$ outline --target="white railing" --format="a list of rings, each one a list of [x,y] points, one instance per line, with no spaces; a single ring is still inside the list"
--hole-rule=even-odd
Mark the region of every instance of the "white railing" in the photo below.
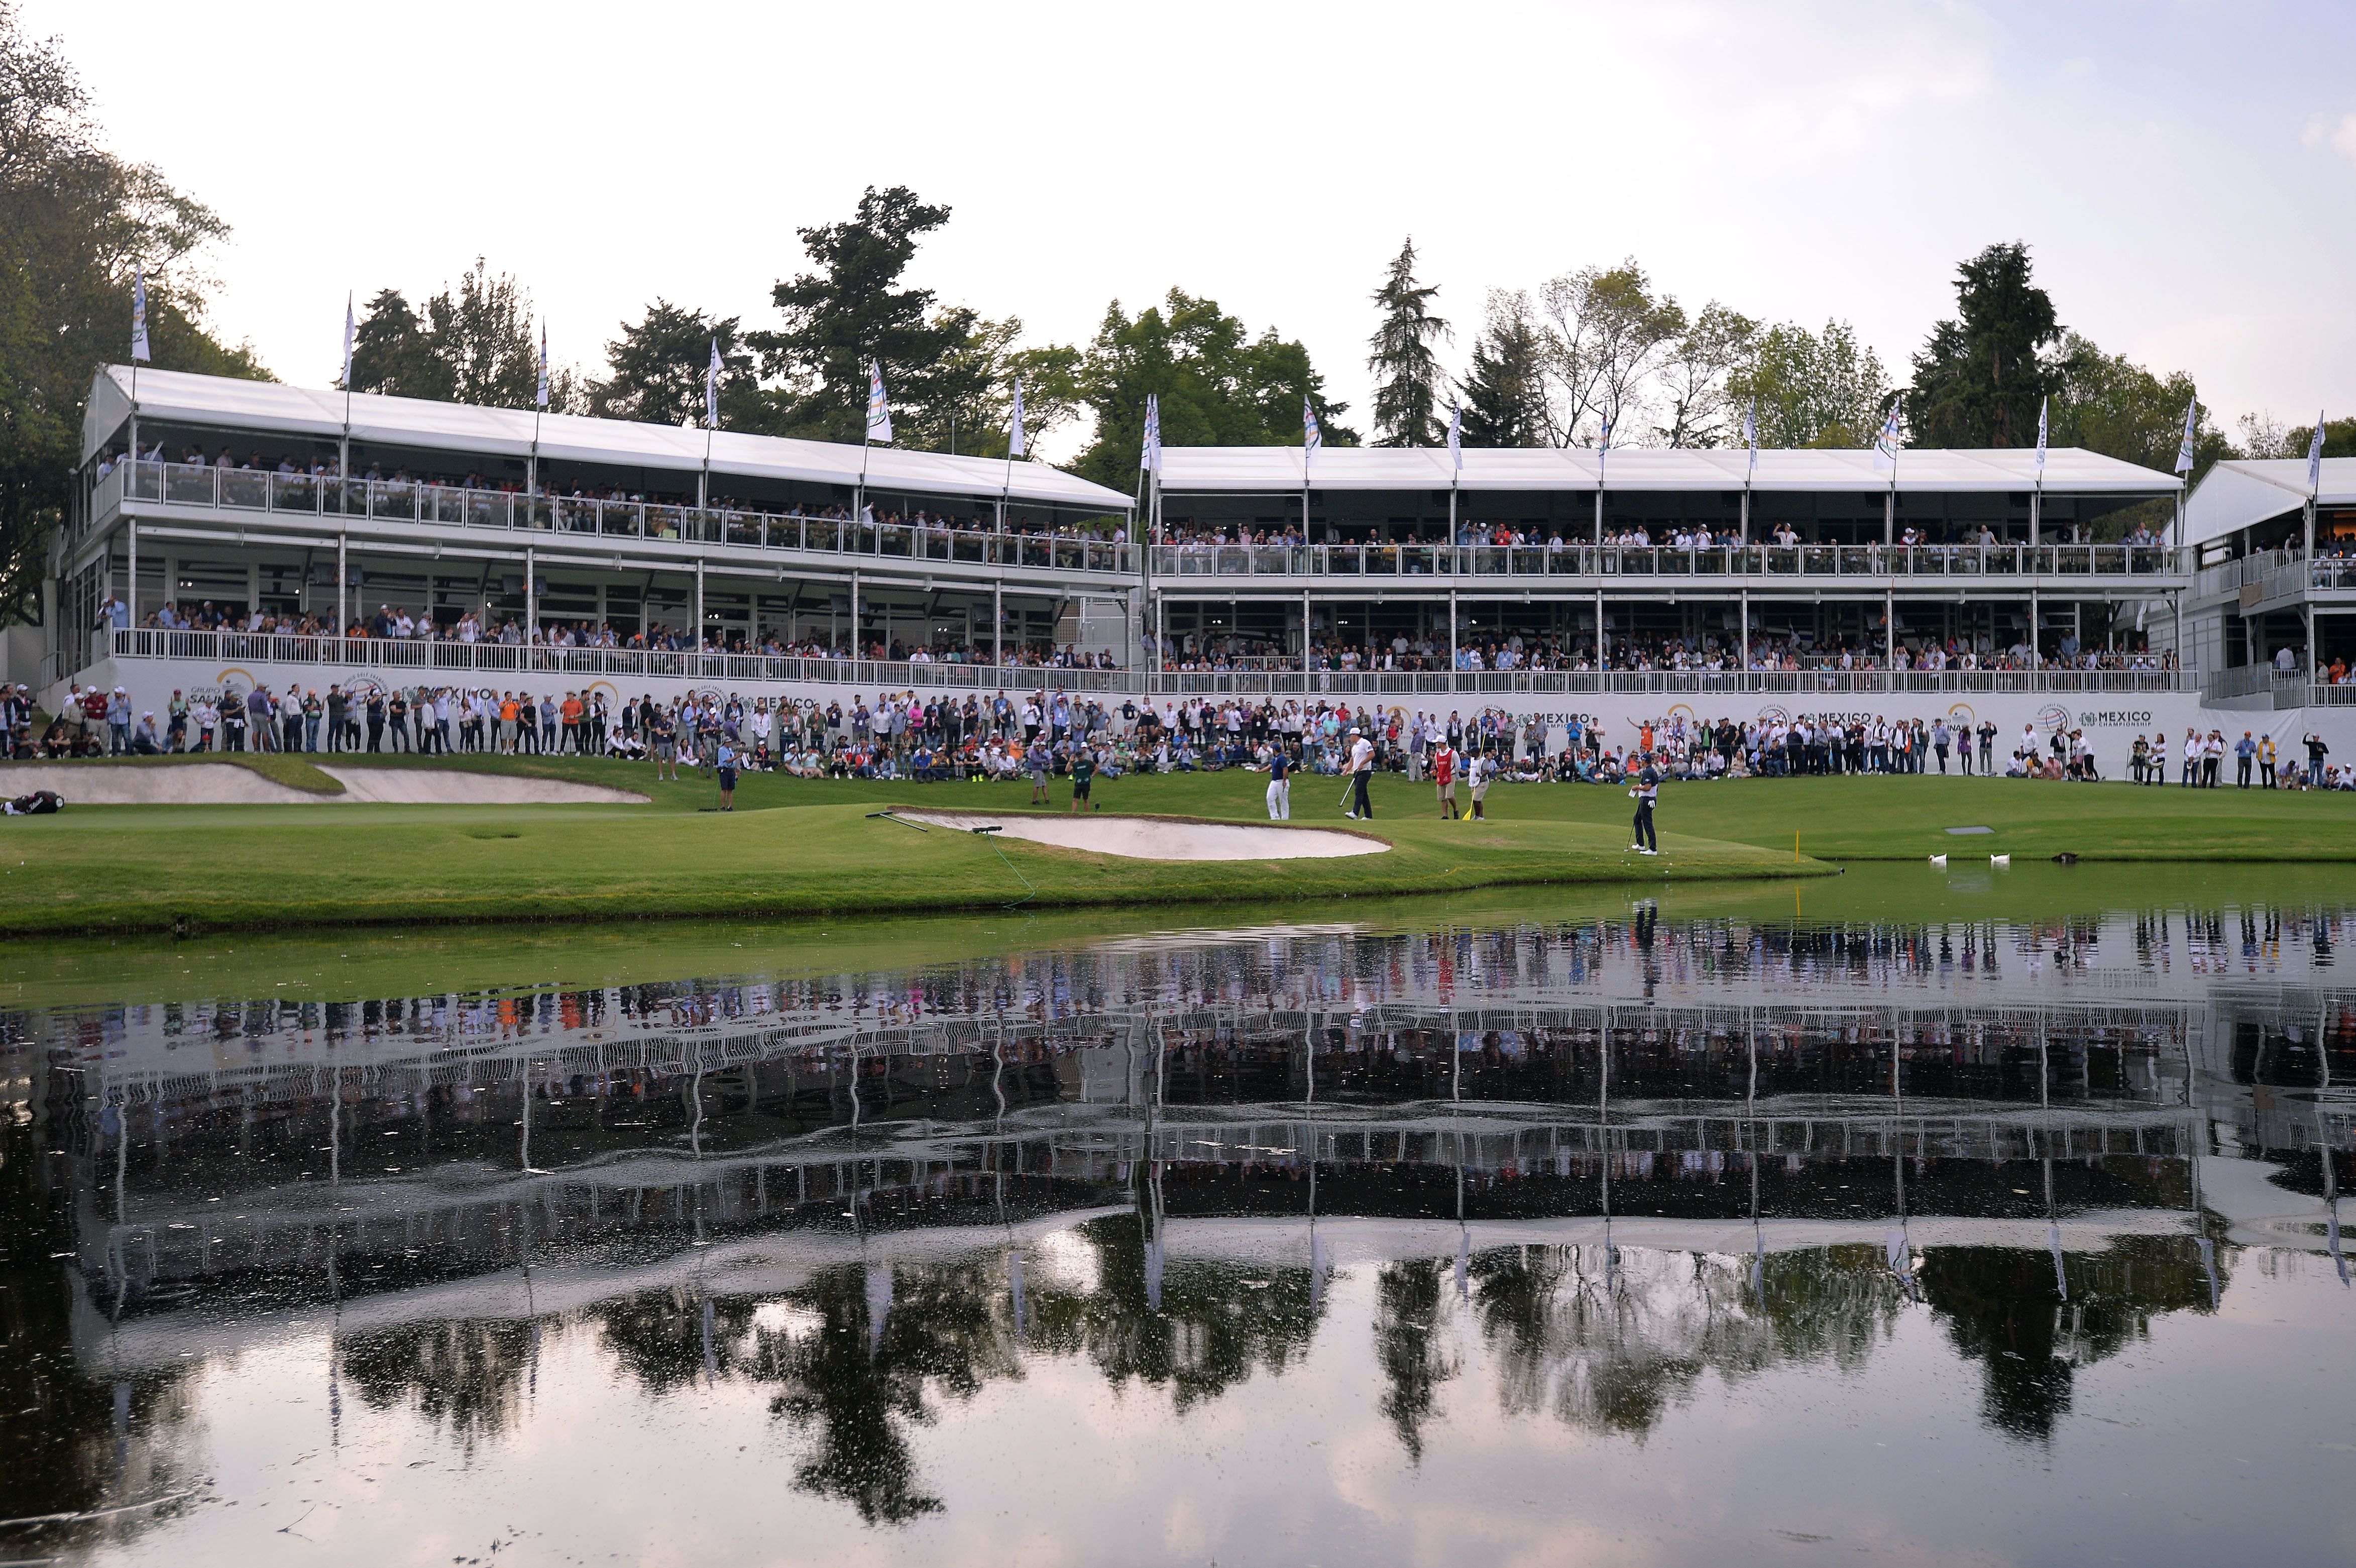
[[[1023,665],[876,660],[297,635],[134,628],[95,635],[92,655],[123,660],[182,660],[212,664],[284,664],[450,678],[428,683],[471,684],[465,677],[668,678],[728,683],[816,682],[864,688],[979,690],[1057,688],[1078,692],[1138,693],[1147,689],[1142,672]],[[1150,678],[1154,694],[1313,697],[1668,694],[1804,698],[1840,695],[2153,694],[2200,690],[2198,676],[2182,671],[1165,671]]]
[[[2213,703],[2271,693],[2277,693],[2286,686],[2304,687],[2308,677],[2304,669],[2279,670],[2270,662],[2226,668],[2211,673],[2203,685],[2205,699]]]
[[[568,498],[396,480],[368,480],[141,460],[119,465],[98,484],[89,515],[101,520],[129,500],[173,507],[342,521],[361,521],[529,534],[553,543],[650,542],[871,557],[883,560],[1125,575],[1136,572],[1133,547],[1094,537],[1018,533],[901,522],[869,522],[648,501]]]
[[[1122,692],[1135,689],[1127,671],[1044,666],[828,659],[743,654],[322,636],[134,628],[112,633],[114,658],[186,660],[201,663],[284,664],[412,675],[429,684],[473,684],[466,677],[504,678],[532,676],[621,680],[662,678],[719,682],[819,682],[884,689],[1030,690],[1043,687],[1077,692]]]
[[[1724,545],[1705,550],[1577,544],[1506,546],[1415,543],[1333,545],[1215,544],[1157,544],[1152,556],[1156,578],[1283,576],[1323,578],[1499,576],[1730,580],[1745,585],[1782,578],[1879,577],[1987,579],[2163,576],[2176,573],[2181,554],[2169,547],[2155,545]]]

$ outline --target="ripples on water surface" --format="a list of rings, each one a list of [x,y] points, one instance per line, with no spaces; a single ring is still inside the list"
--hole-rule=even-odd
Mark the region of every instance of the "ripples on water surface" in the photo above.
[[[75,953],[122,979],[20,987],[1,1017],[0,1514],[89,1516],[0,1530],[0,1559],[218,1563],[659,1561],[1418,1563],[1852,1558],[2161,1563],[2356,1553],[2356,1342],[2336,1216],[2351,1146],[2356,1019],[2339,963],[2356,910],[2248,888],[2060,915],[1797,916],[1787,903],[1604,906],[1094,939],[1007,927],[897,959],[806,933],[645,931],[626,965],[548,941],[444,939],[406,964],[353,971],[348,942]]]

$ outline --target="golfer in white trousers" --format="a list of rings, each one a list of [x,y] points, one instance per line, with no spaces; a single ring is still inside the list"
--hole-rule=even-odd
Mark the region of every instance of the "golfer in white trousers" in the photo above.
[[[1289,791],[1290,759],[1282,746],[1270,748],[1269,760],[1270,781],[1268,785],[1266,798],[1270,821],[1290,821]]]

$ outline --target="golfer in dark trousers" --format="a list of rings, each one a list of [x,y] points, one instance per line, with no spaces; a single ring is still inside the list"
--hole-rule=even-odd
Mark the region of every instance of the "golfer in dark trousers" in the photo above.
[[[1652,764],[1651,753],[1645,753],[1644,766],[1631,793],[1637,802],[1633,820],[1636,843],[1631,847],[1644,854],[1658,854],[1654,818],[1660,776]]]
[[[1348,733],[1349,764],[1353,777],[1351,805],[1345,816],[1354,820],[1370,820],[1373,815],[1369,794],[1369,788],[1374,763],[1374,746],[1354,726]]]

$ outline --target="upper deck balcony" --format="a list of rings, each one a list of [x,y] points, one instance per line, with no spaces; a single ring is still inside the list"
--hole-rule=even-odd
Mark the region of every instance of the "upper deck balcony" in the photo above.
[[[1161,586],[1194,579],[1267,579],[1266,586],[1321,585],[1333,579],[1404,579],[1403,586],[1504,587],[1493,579],[1544,580],[1549,589],[1633,585],[1664,589],[1692,584],[1728,590],[1839,586],[1862,591],[1890,585],[1918,593],[1929,579],[2028,589],[2084,590],[2097,578],[2149,590],[2182,586],[2186,580],[2184,552],[2164,545],[2091,544],[1884,544],[1714,545],[1707,549],[1578,544],[1510,546],[1383,543],[1329,545],[1188,543],[1153,546],[1153,573]]]
[[[381,529],[390,534],[422,533],[441,540],[500,537],[510,548],[588,549],[653,556],[709,554],[712,550],[806,557],[836,570],[876,564],[1085,575],[1097,578],[1133,576],[1137,547],[1093,536],[962,529],[905,521],[875,521],[650,501],[560,497],[394,479],[359,479],[179,463],[125,460],[113,466],[93,489],[86,534],[102,531],[127,510],[144,520],[252,524],[272,523],[327,532]]]

